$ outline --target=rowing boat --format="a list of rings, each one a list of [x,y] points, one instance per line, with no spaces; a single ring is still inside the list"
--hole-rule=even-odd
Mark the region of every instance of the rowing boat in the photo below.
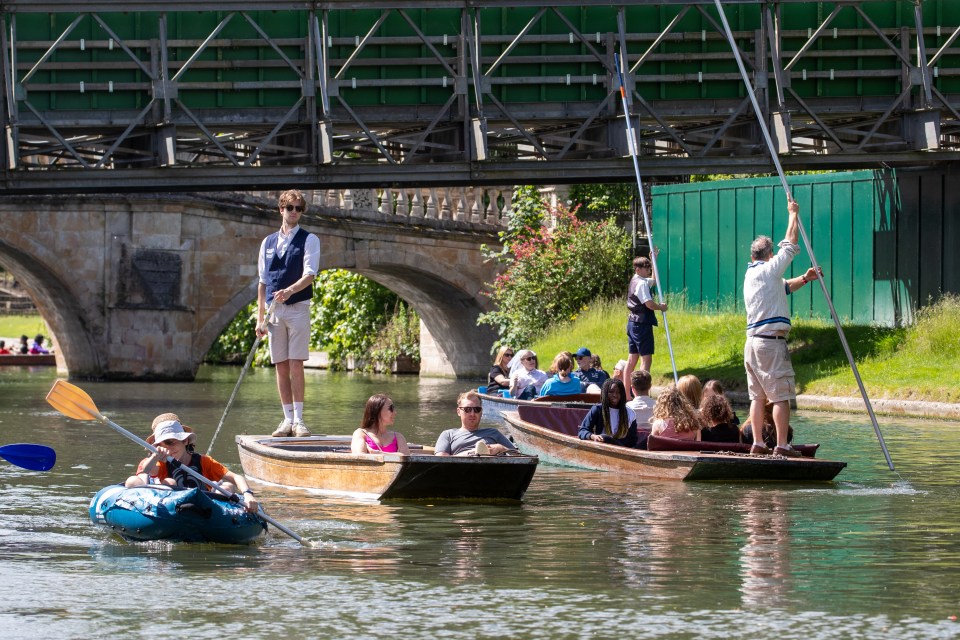
[[[312,489],[331,493],[357,495],[382,499],[449,499],[520,500],[531,482],[538,463],[537,456],[436,456],[431,447],[410,444],[411,456],[393,453],[351,454],[349,436],[314,436],[303,438],[277,438],[261,435],[240,435],[236,440],[245,477],[288,487]]]
[[[589,409],[592,405],[600,402],[600,394],[579,394],[563,396],[546,396],[538,397],[532,400],[521,400],[510,397],[502,397],[495,393],[483,393],[477,392],[482,402],[483,414],[487,419],[502,422],[504,421],[504,414],[511,411],[516,411],[521,406],[544,406],[574,408]]]
[[[520,406],[517,411],[504,414],[508,430],[520,449],[535,453],[547,462],[596,470],[616,472],[628,477],[644,479],[748,481],[780,481],[807,482],[832,480],[846,466],[846,462],[817,459],[813,457],[819,445],[795,445],[805,456],[798,458],[775,456],[751,456],[744,452],[743,445],[687,441],[651,437],[650,443],[652,450],[633,449],[605,443],[579,439],[576,432],[587,410],[577,408]]]
[[[259,517],[246,511],[243,507],[196,488],[184,489],[173,489],[164,485],[151,485],[129,488],[119,485],[111,485],[100,490],[91,501],[89,515],[94,524],[105,526],[126,539],[134,541],[150,541],[157,540],[238,544],[250,543],[266,530],[266,525]]]

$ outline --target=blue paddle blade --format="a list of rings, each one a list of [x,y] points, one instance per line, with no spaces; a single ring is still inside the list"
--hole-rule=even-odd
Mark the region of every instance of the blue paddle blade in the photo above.
[[[15,465],[29,470],[40,471],[47,471],[55,465],[56,455],[54,449],[43,445],[22,443],[0,446],[0,457]]]

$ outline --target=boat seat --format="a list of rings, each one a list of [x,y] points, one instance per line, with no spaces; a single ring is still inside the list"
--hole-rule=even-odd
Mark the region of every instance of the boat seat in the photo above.
[[[519,405],[518,410],[521,419],[554,431],[568,435],[578,437],[580,424],[588,412],[590,408],[570,407],[560,407],[529,405]]]
[[[685,440],[661,436],[650,435],[647,441],[647,449],[651,451],[674,451],[697,452],[718,452],[749,453],[751,445],[743,443],[731,443]],[[794,448],[801,452],[804,457],[814,457],[820,444],[793,444]]]
[[[599,403],[601,399],[599,394],[577,393],[579,394],[561,395],[556,395],[538,396],[533,399],[534,402],[569,403],[578,403],[595,404]]]

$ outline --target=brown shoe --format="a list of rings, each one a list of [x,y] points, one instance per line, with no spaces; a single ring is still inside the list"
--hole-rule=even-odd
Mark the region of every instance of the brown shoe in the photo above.
[[[771,449],[767,447],[763,444],[756,444],[756,443],[751,446],[750,455],[758,456],[765,455],[771,455]]]
[[[788,445],[789,446],[784,447],[778,446],[773,450],[774,455],[786,457],[800,457],[802,456],[801,452],[795,449]]]

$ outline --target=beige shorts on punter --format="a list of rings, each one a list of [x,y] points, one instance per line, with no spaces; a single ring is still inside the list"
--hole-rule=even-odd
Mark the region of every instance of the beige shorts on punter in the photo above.
[[[309,344],[311,324],[310,319],[310,303],[297,303],[292,305],[279,304],[275,306],[274,311],[268,323],[269,343],[271,362],[276,363],[288,360],[301,360],[305,361],[309,359]]]
[[[787,346],[786,340],[748,337],[744,349],[744,362],[747,375],[749,396],[751,400],[764,399],[772,403],[795,399],[795,376]]]

